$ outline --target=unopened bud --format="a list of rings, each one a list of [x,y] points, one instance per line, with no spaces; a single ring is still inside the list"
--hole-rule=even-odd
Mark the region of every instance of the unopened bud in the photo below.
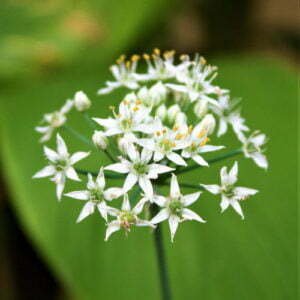
[[[184,124],[186,124],[187,118],[185,114],[182,112],[180,112],[176,115],[175,120],[175,125],[182,126]]]
[[[76,109],[81,112],[89,109],[91,105],[91,102],[85,93],[81,91],[77,91],[74,98],[74,104]]]
[[[208,135],[212,134],[215,128],[216,124],[216,122],[214,116],[211,114],[207,114],[202,120],[200,124],[201,128],[206,131]]]
[[[106,149],[108,144],[108,140],[103,131],[95,131],[92,137],[93,142],[97,148],[102,149],[100,150],[104,150]]]
[[[171,106],[170,106],[167,112],[167,116],[170,123],[173,123],[174,122],[177,115],[177,114],[181,112],[179,105],[175,104]]]
[[[163,121],[166,118],[167,114],[167,109],[165,105],[163,104],[159,106],[156,111],[155,115],[160,119]]]
[[[207,112],[208,108],[208,104],[207,100],[198,100],[195,105],[194,107],[194,111],[195,115],[199,118],[202,118]]]

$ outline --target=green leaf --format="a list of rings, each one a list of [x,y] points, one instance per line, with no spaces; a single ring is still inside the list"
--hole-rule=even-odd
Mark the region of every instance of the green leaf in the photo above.
[[[260,189],[259,194],[244,202],[243,207],[246,218],[243,222],[238,215],[229,210],[220,215],[219,198],[203,192],[200,199],[193,207],[208,222],[204,224],[189,222],[180,225],[174,244],[170,243],[168,228],[164,227],[165,241],[174,299],[263,299],[296,299],[297,250],[296,221],[297,217],[296,192],[296,88],[297,78],[295,74],[275,61],[256,58],[233,57],[214,61],[219,67],[219,84],[232,90],[232,95],[243,97],[243,113],[250,127],[264,131],[270,138],[267,152],[270,162],[270,169],[267,173],[256,167],[252,161],[239,157],[240,167],[240,185]],[[41,81],[19,85],[1,94],[1,150],[4,175],[9,185],[15,210],[25,231],[55,273],[78,299],[159,299],[159,283],[151,232],[147,229],[135,229],[127,238],[121,233],[116,233],[109,242],[104,243],[104,223],[96,214],[79,224],[74,224],[82,205],[79,201],[65,198],[60,204],[55,200],[54,185],[47,180],[34,181],[30,177],[44,165],[41,148],[37,142],[38,136],[33,130],[41,115],[55,108],[78,89],[93,93],[99,88],[99,69],[90,67],[90,71],[83,75],[66,72],[50,78],[45,82]],[[201,183],[216,183],[219,178],[219,167],[233,164],[232,159],[194,172],[190,175],[182,175],[186,182]],[[91,115],[104,116],[108,113],[108,106],[119,101],[117,94],[112,96],[95,99]],[[71,125],[88,134],[92,132],[83,124],[79,124],[75,115]],[[70,140],[70,151],[87,150],[85,145]],[[94,170],[108,161],[101,155],[96,166],[91,160],[85,165]],[[234,149],[238,144],[229,136],[223,140]],[[108,72],[104,71],[101,75],[106,78]],[[76,186],[68,185],[68,191]]]

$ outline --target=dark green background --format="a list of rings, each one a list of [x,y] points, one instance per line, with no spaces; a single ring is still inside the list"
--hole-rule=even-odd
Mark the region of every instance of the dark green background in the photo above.
[[[238,215],[229,210],[221,216],[218,198],[205,192],[194,208],[201,216],[208,220],[207,224],[185,223],[179,227],[174,244],[170,243],[168,228],[164,227],[165,241],[174,299],[296,299],[297,251],[297,233],[296,229],[297,215],[296,191],[297,179],[297,129],[296,74],[281,62],[263,57],[240,55],[229,57],[208,57],[209,62],[219,66],[218,84],[231,90],[233,95],[243,98],[243,114],[251,128],[260,129],[268,135],[269,139],[267,154],[271,165],[267,172],[257,168],[252,161],[239,157],[241,185],[259,189],[259,193],[242,204],[246,218],[243,222]],[[108,106],[119,101],[121,92],[103,97],[96,96],[96,91],[109,76],[108,67],[119,54],[135,44],[142,32],[141,25],[151,24],[151,15],[161,11],[166,3],[158,4],[122,1],[132,9],[140,10],[143,17],[138,20],[129,16],[126,28],[119,27],[123,16],[120,9],[114,10],[106,5],[114,18],[108,19],[114,38],[92,52],[80,49],[68,66],[46,76],[29,75],[18,80],[2,80],[0,98],[1,130],[1,160],[4,177],[8,184],[14,209],[27,235],[57,276],[76,299],[157,299],[159,295],[159,285],[152,236],[147,229],[136,229],[126,239],[122,233],[116,233],[108,243],[104,243],[104,223],[96,214],[80,224],[74,224],[82,204],[77,201],[65,198],[60,204],[56,202],[53,185],[46,180],[34,181],[30,177],[44,165],[41,145],[37,142],[38,136],[33,130],[43,113],[54,110],[79,89],[86,91],[94,101],[92,115],[105,117],[108,112]],[[194,183],[216,183],[219,179],[219,170],[222,165],[232,165],[232,160],[213,165],[208,169],[200,169],[189,176]],[[80,165],[95,170],[107,162],[103,156],[95,157]],[[71,123],[81,131],[91,135],[90,131],[74,113]],[[70,140],[67,133],[62,133],[70,145],[70,151],[87,150],[86,146]],[[230,134],[218,143],[234,148],[239,145]],[[144,49],[148,46],[138,44],[139,48]],[[69,184],[69,190],[78,185]]]

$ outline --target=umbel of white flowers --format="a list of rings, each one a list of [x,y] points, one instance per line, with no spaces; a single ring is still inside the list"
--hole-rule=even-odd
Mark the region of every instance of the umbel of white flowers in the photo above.
[[[253,160],[259,167],[267,169],[268,163],[263,150],[267,137],[258,131],[249,134],[250,130],[240,112],[239,101],[231,98],[229,91],[214,84],[217,68],[207,64],[204,58],[197,55],[193,58],[183,54],[178,60],[172,51],[161,52],[156,48],[152,53],[143,55],[147,68],[143,74],[137,70],[140,56],[134,55],[128,60],[122,55],[110,69],[114,79],[106,82],[105,86],[97,91],[99,95],[105,95],[121,87],[128,90],[120,101],[117,107],[111,107],[112,113],[108,117],[98,116],[95,111],[91,119],[88,111],[92,109],[92,102],[83,91],[79,91],[59,109],[51,113],[45,114],[40,125],[35,129],[42,135],[40,142],[50,141],[56,131],[57,152],[44,145],[44,152],[49,164],[36,174],[33,178],[50,177],[55,184],[58,201],[62,197],[67,179],[80,181],[78,174],[84,176],[86,188],[67,192],[65,196],[83,201],[84,205],[76,222],[79,222],[98,211],[107,226],[105,241],[114,233],[122,229],[128,233],[133,226],[151,227],[154,231],[158,223],[168,222],[172,242],[180,222],[193,220],[202,223],[206,221],[188,207],[197,202],[203,189],[221,197],[220,205],[222,213],[230,206],[244,219],[241,203],[250,196],[256,194],[258,190],[235,186],[238,178],[238,165],[236,161],[228,173],[226,166],[221,168],[221,183],[209,185],[197,182],[183,183],[180,174],[203,167],[209,167],[212,162],[243,153],[245,157]],[[92,129],[90,137],[83,136],[66,123],[72,111],[78,112]],[[61,134],[62,130],[86,143],[90,152],[80,152],[70,155]],[[220,139],[231,128],[241,145],[239,149],[230,150],[210,160],[205,157],[206,153],[230,149],[230,145],[221,145],[225,142]],[[74,164],[90,155],[95,154],[94,165],[99,165],[99,169],[91,171],[75,168]],[[106,155],[111,162],[103,165],[103,158],[97,162],[99,150]],[[169,194],[162,195],[159,188],[170,184]],[[114,186],[115,178],[123,179],[121,186]],[[183,193],[184,188],[195,189],[193,193]],[[123,197],[122,205],[117,199]],[[205,201],[205,195],[200,197]],[[194,205],[197,211],[199,205]],[[152,216],[148,213],[150,209]]]

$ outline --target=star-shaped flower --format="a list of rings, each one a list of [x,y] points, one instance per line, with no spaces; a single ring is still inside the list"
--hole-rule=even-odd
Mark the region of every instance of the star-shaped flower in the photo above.
[[[49,165],[44,168],[35,174],[32,178],[40,178],[44,177],[53,176],[51,179],[56,185],[56,192],[58,200],[60,200],[64,189],[66,178],[77,181],[81,181],[72,165],[85,158],[89,155],[89,152],[77,152],[72,155],[69,154],[67,147],[64,141],[61,136],[57,133],[57,152],[45,146],[44,147],[44,151],[45,155],[49,162]]]
[[[95,209],[97,208],[102,217],[107,221],[107,209],[106,201],[110,201],[121,196],[124,191],[120,188],[115,187],[104,190],[106,185],[105,178],[103,170],[102,166],[95,181],[93,179],[92,175],[88,174],[87,190],[75,191],[65,194],[65,196],[81,200],[87,201],[82,210],[77,220],[78,223],[88,216],[94,213]]]
[[[130,231],[131,226],[148,226],[154,228],[156,226],[146,220],[141,220],[138,216],[142,211],[145,203],[148,201],[146,198],[142,198],[132,209],[127,194],[124,194],[124,197],[121,209],[120,210],[115,208],[109,207],[108,211],[109,215],[116,217],[116,220],[109,222],[107,228],[106,232],[105,241],[107,241],[111,235],[113,233],[121,229],[124,229],[126,233]]]
[[[221,209],[223,213],[230,205],[244,220],[244,216],[239,202],[245,200],[250,196],[256,194],[258,191],[254,189],[243,187],[236,187],[233,185],[237,182],[238,170],[238,164],[239,163],[235,162],[231,170],[227,173],[227,167],[223,167],[220,172],[221,181],[221,185],[207,185],[201,184],[204,188],[213,194],[221,194],[221,204],[220,202]]]
[[[191,210],[186,208],[195,202],[200,196],[201,192],[198,192],[186,195],[181,194],[179,185],[176,177],[173,173],[172,175],[170,187],[170,194],[168,197],[160,196],[154,196],[154,202],[162,208],[157,215],[152,218],[151,223],[156,224],[168,219],[171,236],[171,241],[173,242],[175,234],[177,230],[179,223],[188,220],[193,220],[204,223],[205,221],[197,214]]]
[[[66,115],[72,108],[74,104],[74,100],[67,100],[66,102],[60,110],[50,113],[45,114],[43,118],[42,123],[46,123],[45,124],[44,126],[39,126],[35,127],[36,131],[42,134],[42,136],[40,140],[42,143],[47,141],[51,139],[52,135],[55,130],[56,129],[62,126],[63,126],[66,121],[67,120]]]
[[[240,138],[243,144],[243,151],[246,157],[249,158],[253,159],[254,162],[260,167],[266,169],[268,168],[268,162],[266,157],[263,153],[264,151],[263,147],[265,144],[267,140],[266,135],[257,131],[256,131],[247,138],[243,135]]]
[[[157,179],[159,174],[162,174],[168,172],[175,170],[174,169],[162,164],[150,163],[152,156],[152,152],[144,148],[140,153],[133,144],[128,149],[127,153],[130,160],[120,157],[120,163],[111,164],[104,169],[124,174],[128,174],[126,178],[123,186],[124,192],[128,191],[138,182],[139,185],[144,192],[147,197],[152,198],[153,194],[153,188],[150,179]]]

